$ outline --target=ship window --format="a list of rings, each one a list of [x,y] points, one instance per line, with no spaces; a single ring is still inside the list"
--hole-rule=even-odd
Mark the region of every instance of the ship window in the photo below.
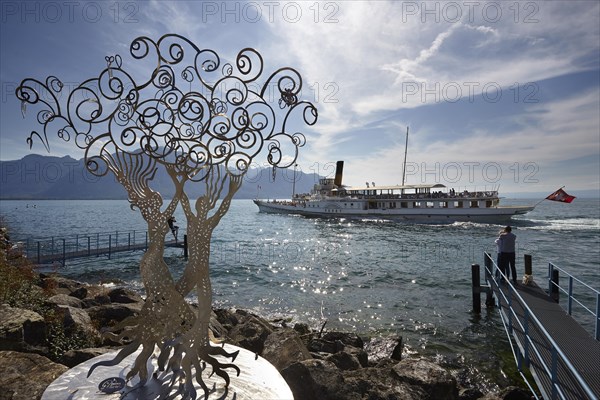
[[[434,207],[434,203],[432,202],[427,202],[426,205],[427,208],[432,208]]]
[[[458,208],[463,208],[463,202],[461,201],[455,201],[455,207]]]
[[[355,204],[351,203],[351,207],[355,206],[353,205]]]
[[[471,201],[470,203],[470,207],[473,208],[477,208],[478,206],[478,201]]]
[[[491,200],[487,200],[486,202],[486,206],[487,208],[492,207],[492,202]]]
[[[407,202],[401,202],[401,208],[408,208]]]

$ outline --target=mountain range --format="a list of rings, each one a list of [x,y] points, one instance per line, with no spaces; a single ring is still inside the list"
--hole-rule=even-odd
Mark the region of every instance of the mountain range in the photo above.
[[[83,159],[77,160],[69,156],[59,157],[32,154],[15,161],[0,161],[0,199],[86,199],[127,199],[126,192],[111,173],[101,177],[96,177],[86,170]],[[274,180],[272,168],[260,167],[250,169],[245,176],[241,187],[235,197],[241,199],[258,198],[290,198],[294,189],[294,171],[277,169]],[[173,197],[174,187],[164,168],[159,168],[151,186],[166,198]],[[306,174],[300,171],[295,172],[295,193],[309,193],[319,177],[316,173]],[[191,197],[197,197],[202,191],[203,183],[189,182],[186,186],[186,193]]]

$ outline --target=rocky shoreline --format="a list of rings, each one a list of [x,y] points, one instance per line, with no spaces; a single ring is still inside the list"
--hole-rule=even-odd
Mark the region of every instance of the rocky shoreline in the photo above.
[[[269,320],[246,310],[238,309],[213,309],[211,328],[215,337],[257,353],[272,363],[280,372],[289,385],[296,400],[363,400],[462,399],[509,400],[530,399],[532,394],[520,388],[509,387],[495,393],[483,393],[464,378],[465,371],[447,369],[430,359],[410,357],[403,353],[401,337],[394,341],[381,341],[363,338],[353,333],[326,330],[325,325],[318,329],[311,329],[307,324],[297,323],[292,326],[285,320]],[[11,245],[4,231],[0,248],[0,261],[4,275],[24,276],[28,279],[5,279],[10,283],[0,286],[0,317],[0,399],[39,399],[47,386],[65,371],[86,360],[118,348],[122,344],[113,342],[102,334],[107,328],[140,311],[144,300],[139,294],[124,288],[85,284],[53,274],[37,274],[18,253],[11,250]],[[21,295],[34,299],[31,307],[25,307],[26,302],[18,300]],[[26,286],[15,289],[14,281]],[[13,290],[11,297],[7,297],[7,290]]]

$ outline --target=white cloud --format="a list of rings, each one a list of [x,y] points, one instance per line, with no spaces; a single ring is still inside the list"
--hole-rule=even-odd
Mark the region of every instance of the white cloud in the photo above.
[[[514,174],[526,175],[537,168],[537,177],[554,168],[555,163],[570,159],[575,160],[587,157],[600,157],[600,117],[597,111],[600,104],[600,89],[596,88],[583,94],[530,107],[525,113],[515,116],[515,120],[521,123],[522,129],[500,134],[492,127],[482,127],[468,136],[460,139],[450,138],[430,142],[418,139],[418,134],[411,136],[407,161],[413,163],[411,179],[421,182],[426,178],[436,180],[436,164],[439,170],[438,178],[443,178],[443,167],[453,168],[458,163],[463,174],[462,184],[471,183],[482,185],[488,183],[481,171],[487,165],[501,165],[510,191],[522,189],[523,177],[515,183]],[[404,142],[355,160],[346,167],[348,181],[361,182],[365,179],[371,179],[392,184],[400,183],[404,150]],[[598,170],[586,170],[569,179],[570,186],[581,189],[589,189],[598,185]],[[538,185],[545,189],[560,185],[565,179],[561,176],[545,175]],[[468,175],[469,164],[475,172],[474,182],[469,182]],[[365,176],[365,171],[369,171],[369,176]]]
[[[420,15],[407,16],[400,3],[392,2],[339,2],[338,24],[326,24],[303,21],[293,24],[282,21],[271,25],[271,32],[278,37],[269,52],[295,65],[309,82],[335,82],[339,87],[338,103],[318,103],[320,119],[310,143],[312,151],[310,157],[315,161],[329,160],[332,150],[348,139],[348,132],[364,129],[382,117],[382,112],[416,109],[428,104],[444,102],[445,89],[461,88],[463,96],[480,96],[485,88],[502,88],[508,94],[515,83],[521,85],[576,73],[599,67],[584,61],[598,51],[598,4],[559,2],[522,4],[502,3],[502,17],[498,22],[478,11],[471,20],[465,11],[460,21],[447,22],[442,15],[438,22],[423,21]],[[432,144],[428,150],[446,158],[465,153],[465,149],[479,149],[472,154],[481,157],[481,150],[490,144],[512,143],[521,134],[528,134],[523,149],[518,156],[551,159],[571,157],[564,152],[560,154],[546,147],[554,143],[553,149],[558,147],[556,138],[547,142],[544,121],[536,121],[542,125],[528,127],[532,132],[509,132],[503,142],[489,137],[486,127],[461,127],[467,138],[438,147]],[[387,153],[393,153],[389,160],[397,163],[398,152],[391,143],[378,153],[365,157],[361,167],[382,161]],[[438,96],[424,96],[420,93],[407,97],[402,85],[412,81],[419,83],[418,91],[439,91]],[[596,120],[583,111],[578,118],[591,127],[599,126]],[[584,146],[573,144],[562,148],[575,157]],[[580,107],[598,105],[593,97],[583,96]],[[399,129],[382,125],[382,130]],[[582,133],[582,141],[589,137]]]

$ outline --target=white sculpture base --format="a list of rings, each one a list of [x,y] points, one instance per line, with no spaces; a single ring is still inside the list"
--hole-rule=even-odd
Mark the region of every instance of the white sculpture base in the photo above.
[[[54,381],[46,390],[42,396],[42,400],[91,400],[95,399],[102,400],[154,400],[159,398],[161,385],[171,379],[171,373],[158,372],[158,379],[149,379],[145,386],[131,390],[140,380],[137,378],[132,379],[124,390],[111,394],[107,394],[100,391],[98,385],[106,379],[114,377],[125,378],[141,349],[124,359],[122,363],[116,366],[96,368],[89,378],[86,377],[90,367],[97,362],[114,358],[116,351],[99,356],[80,364],[66,372]],[[250,351],[231,345],[225,344],[225,350],[229,352],[240,351],[234,363],[242,370],[238,378],[234,369],[229,369],[231,381],[226,400],[276,400],[293,400],[293,395],[288,385],[273,365],[263,358]],[[209,378],[210,366],[203,372],[204,381],[210,390],[215,385],[215,391],[211,392],[208,400],[219,399],[225,394],[223,379],[215,375]],[[156,356],[148,363],[149,377],[157,370]],[[205,400],[204,392],[196,382],[197,400]],[[223,362],[230,362],[225,359],[219,359]]]

